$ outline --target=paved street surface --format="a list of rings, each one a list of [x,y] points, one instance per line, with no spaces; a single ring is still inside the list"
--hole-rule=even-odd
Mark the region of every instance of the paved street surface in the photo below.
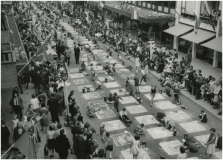
[[[73,53],[71,59],[69,78],[67,84],[68,93],[72,90],[74,90],[75,100],[79,103],[81,112],[84,118],[84,122],[90,122],[95,128],[97,132],[95,138],[99,144],[99,148],[105,148],[105,144],[101,142],[99,128],[102,123],[106,125],[106,130],[110,132],[114,140],[114,145],[113,158],[118,159],[122,158],[125,159],[133,158],[129,151],[130,144],[129,143],[129,137],[134,137],[134,131],[140,123],[144,123],[146,127],[147,133],[143,136],[141,136],[140,141],[145,141],[147,146],[142,149],[140,154],[142,158],[159,159],[161,155],[168,159],[175,159],[178,153],[180,153],[179,148],[182,144],[182,139],[185,133],[198,139],[198,143],[200,146],[199,152],[195,153],[187,152],[187,158],[198,157],[205,152],[203,142],[207,141],[207,136],[210,132],[209,129],[215,127],[220,133],[222,129],[221,120],[214,115],[207,112],[208,122],[207,124],[199,123],[197,122],[199,114],[202,108],[195,103],[184,96],[181,96],[182,103],[189,109],[183,110],[177,106],[172,104],[170,98],[160,95],[156,95],[153,107],[149,106],[150,102],[149,95],[150,89],[150,85],[153,84],[157,86],[158,90],[162,88],[159,83],[157,77],[150,73],[149,73],[147,82],[141,85],[141,94],[136,95],[142,99],[142,104],[138,105],[134,99],[129,98],[129,95],[126,95],[125,101],[120,101],[119,111],[126,106],[129,118],[133,121],[130,127],[126,126],[119,118],[116,114],[115,116],[116,111],[113,107],[113,104],[108,104],[107,109],[99,111],[96,117],[90,119],[87,115],[87,106],[90,102],[99,101],[103,103],[104,96],[108,96],[111,90],[117,90],[118,93],[121,88],[125,88],[125,77],[135,73],[135,69],[126,73],[122,70],[128,66],[134,66],[134,62],[130,60],[126,60],[124,56],[121,56],[125,64],[118,69],[116,75],[112,77],[115,80],[109,80],[108,83],[104,83],[103,77],[106,75],[96,75],[96,79],[97,81],[102,79],[103,84],[100,90],[97,90],[93,92],[83,94],[80,86],[87,85],[92,85],[94,88],[94,83],[91,81],[90,76],[85,76],[81,73],[79,77],[76,70],[81,66],[75,64],[74,54]],[[175,120],[176,124],[177,136],[172,136],[173,132],[158,126],[158,123],[152,118],[156,113],[162,111]],[[38,146],[38,159],[46,159],[50,157],[44,157],[43,148],[46,142],[46,134],[41,131],[42,142]],[[21,95],[25,104],[24,106],[27,108],[31,95],[34,91],[32,86],[27,90],[25,90],[23,95]],[[110,48],[108,44],[103,44],[99,42],[99,44],[104,51],[97,54],[96,57],[96,62],[104,65],[103,57],[100,53],[106,53],[107,46]],[[72,135],[70,132],[70,128],[66,128],[71,144],[72,146]],[[115,52],[112,48],[112,57],[115,61],[119,52]],[[81,59],[89,52],[83,50],[81,53]],[[73,154],[68,154],[70,159],[76,158]],[[10,119],[13,117],[7,117],[8,112],[5,112],[5,119]],[[65,123],[63,115],[60,118],[61,122]],[[54,158],[58,158],[60,157],[56,154]],[[90,73],[89,69],[87,69],[86,73]],[[3,100],[6,104],[8,103]]]

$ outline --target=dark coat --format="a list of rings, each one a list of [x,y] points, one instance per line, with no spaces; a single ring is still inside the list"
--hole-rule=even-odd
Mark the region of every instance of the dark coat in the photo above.
[[[61,153],[68,154],[68,150],[70,149],[70,144],[68,138],[64,135],[58,135],[60,136],[56,138],[56,143],[55,148],[58,153]]]
[[[74,51],[75,55],[80,55],[80,49],[81,48],[77,47],[73,49],[75,50]]]
[[[80,159],[84,159],[85,157],[86,143],[85,139],[79,135],[76,137],[77,154],[77,158]]]

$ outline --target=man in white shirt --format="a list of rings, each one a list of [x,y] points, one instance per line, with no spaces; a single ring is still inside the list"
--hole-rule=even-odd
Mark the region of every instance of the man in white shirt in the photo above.
[[[146,73],[144,67],[141,68],[141,72],[142,78],[141,76],[140,85],[144,79],[145,83],[146,81]]]
[[[120,118],[126,123],[127,126],[131,125],[129,124],[132,123],[132,122],[127,115],[126,108],[122,108],[124,109],[120,111],[119,114]]]
[[[31,98],[30,102],[32,105],[33,112],[34,110],[35,112],[39,110],[39,101],[37,97],[36,97],[34,93],[32,96],[32,100]]]

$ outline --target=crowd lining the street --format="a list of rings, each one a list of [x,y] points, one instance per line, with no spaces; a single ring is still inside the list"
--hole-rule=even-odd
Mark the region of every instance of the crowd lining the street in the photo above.
[[[31,99],[25,117],[23,114],[23,101],[20,95],[19,90],[16,86],[12,93],[12,98],[9,104],[12,106],[12,111],[15,115],[12,121],[13,142],[16,142],[33,124],[33,116],[37,114],[42,116],[40,122],[41,130],[47,134],[47,141],[44,150],[46,154],[50,154],[50,158],[54,158],[54,151],[58,153],[60,158],[65,159],[68,157],[68,150],[75,154],[78,159],[105,158],[112,158],[113,144],[113,140],[110,136],[110,133],[106,131],[104,124],[100,128],[101,140],[106,143],[106,149],[98,149],[98,145],[94,137],[96,131],[90,123],[84,121],[79,104],[75,101],[74,90],[71,91],[68,97],[69,110],[70,114],[69,121],[72,124],[71,131],[73,135],[73,145],[72,148],[67,137],[66,130],[60,122],[60,117],[66,109],[64,97],[64,88],[60,85],[62,81],[60,76],[67,66],[63,65],[63,61],[70,65],[71,50],[66,44],[66,37],[57,37],[55,32],[54,39],[56,42],[56,52],[58,56],[58,62],[54,65],[48,62],[42,64],[37,63],[32,67],[30,72],[24,74],[20,78],[20,85],[25,82],[27,89],[30,82],[34,84],[35,94],[31,95]],[[173,96],[172,102],[182,107],[179,95],[181,89],[185,88],[198,99],[202,99],[212,104],[214,108],[218,109],[221,116],[222,90],[222,79],[217,80],[211,76],[207,78],[203,77],[201,69],[196,71],[191,64],[192,58],[191,52],[189,49],[187,56],[182,58],[178,63],[178,55],[176,49],[173,54],[170,50],[158,47],[154,49],[154,52],[150,54],[149,44],[142,41],[141,32],[136,37],[125,33],[121,30],[108,30],[106,25],[102,19],[96,17],[96,14],[90,14],[90,24],[84,20],[86,17],[84,13],[87,8],[75,8],[71,11],[69,4],[65,4],[59,9],[62,13],[57,15],[57,21],[51,23],[57,28],[59,18],[61,18],[64,12],[74,18],[80,20],[76,21],[71,20],[70,22],[80,33],[93,40],[98,48],[97,41],[101,40],[117,50],[121,50],[126,52],[126,58],[134,57],[136,70],[134,77],[128,77],[126,81],[126,91],[136,98],[136,94],[140,94],[139,87],[142,81],[146,81],[149,70],[155,70],[162,75],[159,79],[164,90],[157,91],[156,86],[152,86],[151,93],[152,100],[149,106],[153,107],[153,99],[157,92],[166,94],[168,96]],[[38,26],[38,21],[35,26],[30,24],[21,19],[22,15],[17,21],[18,26],[27,56],[31,58],[40,46],[40,42],[37,38],[35,31],[32,31],[33,27]],[[119,112],[119,101],[120,97],[115,93],[109,95],[106,101],[108,103],[114,103],[114,107],[122,120],[128,125],[132,123],[127,114],[125,107]],[[136,135],[131,143],[131,153],[134,159],[138,156],[140,145],[140,136],[145,135],[145,127],[143,123],[135,129]],[[187,156],[185,151],[188,150],[196,153],[198,145],[191,137],[184,137],[184,144],[180,149],[181,154],[177,155],[179,159],[185,159]],[[210,136],[206,145],[208,149],[202,157],[209,153],[211,157],[214,153],[216,142],[220,145],[221,135],[216,135],[216,130],[212,127]],[[167,118],[165,113],[159,112],[154,117],[164,126],[168,129],[174,130],[175,126],[175,122]],[[20,4],[16,3],[13,7],[15,15],[21,14],[28,17],[25,19],[32,19],[32,16],[28,14],[28,8],[33,7],[25,5],[25,2]],[[2,147],[9,148],[8,140],[10,133],[5,125],[5,121],[1,120],[2,130]],[[80,53],[83,48],[76,42],[74,49],[76,64],[79,64]],[[36,3],[37,8],[46,10],[42,14],[48,14],[47,17],[50,16],[49,6],[43,7],[45,3]],[[206,113],[203,109],[199,115],[199,121],[204,123],[208,122]],[[104,68],[108,73],[115,74],[115,66],[108,66]],[[45,19],[40,22],[46,28],[51,25],[48,23],[49,19]],[[92,111],[92,106],[88,106],[88,115],[91,116],[97,111]],[[95,72],[91,64],[91,78],[94,82]],[[89,50],[89,62],[92,57],[92,47]],[[39,14],[34,12],[38,20],[43,18]],[[101,32],[103,38],[99,38],[94,35]],[[86,67],[83,62],[80,68],[85,69]],[[111,57],[112,53],[109,48],[107,51]],[[61,33],[66,33],[63,29]],[[110,22],[116,24],[119,22]],[[50,32],[50,26],[47,30]],[[118,60],[121,61],[120,55]],[[50,116],[52,122],[50,124]]]

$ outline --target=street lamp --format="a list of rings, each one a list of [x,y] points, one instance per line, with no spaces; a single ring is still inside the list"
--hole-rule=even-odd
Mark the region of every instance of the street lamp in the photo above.
[[[64,84],[64,89],[65,87],[64,94],[64,100],[67,111],[67,124],[65,124],[68,128],[69,124],[69,107],[67,97],[67,91],[66,82],[68,78],[68,73],[66,63],[64,62],[63,66],[64,68],[61,73],[61,79],[63,80]]]

